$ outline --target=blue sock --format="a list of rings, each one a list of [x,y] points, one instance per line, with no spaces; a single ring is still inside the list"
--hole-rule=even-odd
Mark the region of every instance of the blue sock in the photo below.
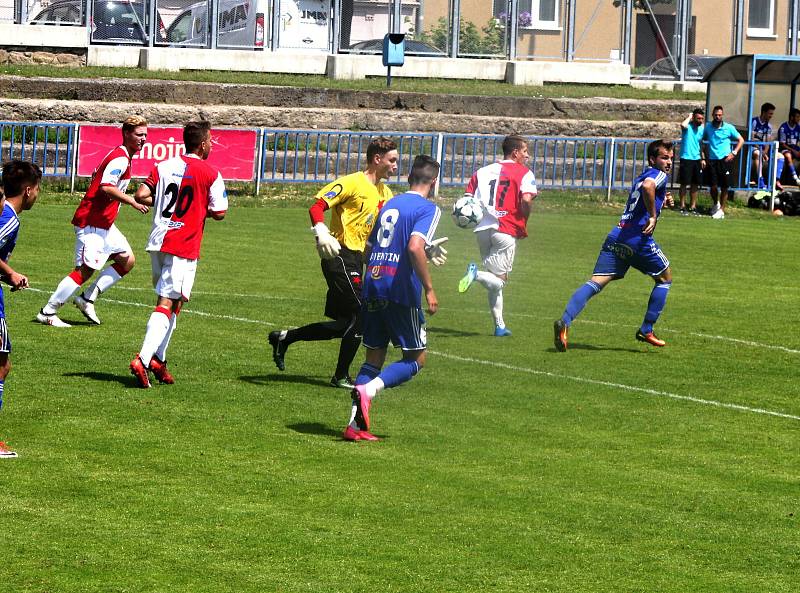
[[[790,161],[788,164],[790,172],[792,175],[793,176],[797,176],[796,170],[793,164],[793,161]]]
[[[4,381],[5,380],[0,380],[0,409],[2,409],[3,401]]]
[[[782,157],[777,162],[776,177],[779,181],[781,178],[785,163],[785,161]]]
[[[671,286],[671,282],[664,282],[662,283],[657,283],[653,288],[651,292],[645,317],[640,329],[644,335],[653,331],[653,326],[657,321],[665,305],[669,291]]]
[[[379,375],[386,388],[393,387],[408,381],[420,370],[416,361],[399,360],[386,367]]]
[[[590,280],[585,283],[574,292],[569,301],[561,318],[568,327],[572,322],[580,313],[590,299],[601,291],[602,287],[596,283]]]
[[[360,369],[355,381],[355,385],[363,385],[367,383],[371,380],[379,375],[381,369],[365,362]]]

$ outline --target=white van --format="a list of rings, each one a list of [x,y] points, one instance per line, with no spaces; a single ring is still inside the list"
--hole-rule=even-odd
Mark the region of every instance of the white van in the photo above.
[[[249,48],[264,49],[265,15],[261,3],[266,4],[266,0],[254,1],[248,0],[219,0],[217,47],[230,48]],[[191,5],[177,16],[166,30],[166,44],[171,45],[206,47],[210,46],[211,32],[209,13],[211,7],[209,2],[202,1]]]

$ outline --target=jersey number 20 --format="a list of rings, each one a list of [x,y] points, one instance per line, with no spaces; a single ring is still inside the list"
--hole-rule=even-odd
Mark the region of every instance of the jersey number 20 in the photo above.
[[[174,211],[178,218],[182,218],[188,211],[193,200],[193,191],[192,186],[186,185],[181,188],[175,183],[171,183],[166,188],[164,194],[168,201],[166,206],[161,213],[162,218],[171,219]]]

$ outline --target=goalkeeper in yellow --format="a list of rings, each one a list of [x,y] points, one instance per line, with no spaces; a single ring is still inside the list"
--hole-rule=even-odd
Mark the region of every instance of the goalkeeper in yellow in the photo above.
[[[337,365],[330,382],[333,387],[352,389],[354,385],[348,371],[361,343],[361,296],[365,245],[383,203],[392,198],[392,191],[382,182],[397,173],[399,156],[395,142],[387,138],[379,137],[371,140],[366,153],[367,169],[337,179],[320,190],[309,212],[316,240],[317,250],[321,259],[321,268],[328,287],[324,315],[332,320],[313,323],[294,329],[272,331],[268,338],[273,351],[273,359],[279,371],[285,370],[285,357],[288,347],[295,342],[341,339]],[[440,245],[442,239],[428,249],[430,260],[438,265],[444,262],[446,252]],[[331,210],[330,230],[324,221],[326,210]]]

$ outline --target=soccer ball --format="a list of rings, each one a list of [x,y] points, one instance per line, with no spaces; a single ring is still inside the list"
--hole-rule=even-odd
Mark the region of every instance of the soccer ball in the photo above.
[[[470,229],[477,226],[483,216],[483,211],[481,203],[472,196],[465,196],[457,200],[454,205],[452,215],[455,222],[458,227],[466,229]]]

